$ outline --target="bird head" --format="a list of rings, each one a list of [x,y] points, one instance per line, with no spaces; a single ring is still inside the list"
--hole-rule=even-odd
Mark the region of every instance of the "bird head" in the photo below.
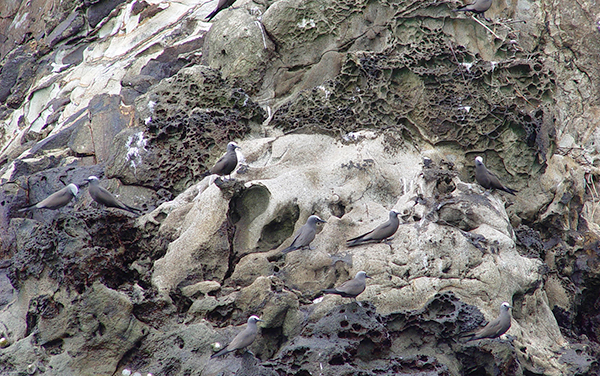
[[[89,176],[86,180],[91,184],[95,184],[99,183],[99,181],[98,177],[94,176]]]
[[[311,215],[308,219],[308,222],[310,222],[314,224],[319,223],[327,223],[327,222],[319,217],[320,216],[315,215]]]
[[[240,146],[236,145],[238,144],[232,141],[233,142],[229,142],[227,146],[227,151],[235,151],[235,150],[240,148]]]
[[[393,210],[391,210],[390,213],[390,218],[394,217],[398,217],[396,216],[400,215],[400,212]]]
[[[355,278],[359,279],[363,279],[367,278],[371,279],[373,277],[368,276],[366,272],[362,271],[360,271],[356,274]]]
[[[481,156],[477,156],[475,159],[475,162],[476,166],[482,166],[484,165],[483,160]]]
[[[503,302],[501,305],[501,310],[508,311],[510,308],[514,308],[507,302]]]
[[[259,316],[253,315],[249,317],[247,322],[250,324],[250,323],[254,324],[258,322],[259,321],[264,321],[262,320],[258,317]]]
[[[78,189],[76,185],[71,183],[72,184],[67,185],[67,187],[71,194],[75,197],[78,193]]]

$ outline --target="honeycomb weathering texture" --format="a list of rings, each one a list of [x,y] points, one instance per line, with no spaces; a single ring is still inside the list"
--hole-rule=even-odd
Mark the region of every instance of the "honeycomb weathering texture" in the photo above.
[[[166,84],[160,84],[153,91],[152,97],[156,102],[151,120],[146,127],[146,133],[149,137],[149,147],[151,158],[157,159],[146,162],[154,172],[154,181],[151,185],[176,191],[181,191],[199,179],[224,152],[229,141],[240,138],[250,131],[250,123],[261,123],[265,117],[265,112],[240,89],[232,86],[216,72],[206,69],[198,74],[193,74],[188,71],[182,71]]]
[[[535,159],[543,165],[554,134],[554,120],[550,111],[552,91],[555,87],[555,75],[541,54],[521,55],[514,45],[507,41],[497,46],[498,61],[486,61],[461,46],[452,44],[443,29],[443,24],[417,18],[395,20],[403,26],[392,30],[387,42],[389,46],[384,52],[351,51],[347,53],[338,76],[321,86],[300,92],[298,97],[280,107],[273,117],[272,124],[286,131],[318,131],[334,134],[342,134],[366,128],[395,130],[406,138],[426,141],[432,144],[453,144],[464,150],[494,151],[510,162],[519,158],[529,161],[522,165],[516,164],[511,173],[528,173],[526,165]]]
[[[423,336],[430,337],[435,346],[449,346],[456,342],[461,334],[480,327],[485,321],[483,316],[476,307],[462,302],[452,291],[437,294],[420,309],[412,311],[404,311],[385,316],[377,314],[373,305],[368,302],[362,302],[362,307],[354,303],[337,306],[326,315],[315,322],[306,324],[301,334],[292,340],[280,352],[277,363],[268,364],[280,374],[311,374],[318,371],[318,364],[327,365],[328,369],[344,369],[347,374],[361,374],[361,364],[378,359],[385,359],[385,365],[375,373],[385,375],[406,370],[428,372],[437,375],[447,375],[451,374],[446,366],[438,362],[434,357],[424,354],[412,356],[397,358],[392,355],[398,350],[391,350],[405,343],[416,343],[422,341]],[[470,366],[479,367],[488,359],[479,355],[470,359]],[[414,338],[412,342],[407,337]]]

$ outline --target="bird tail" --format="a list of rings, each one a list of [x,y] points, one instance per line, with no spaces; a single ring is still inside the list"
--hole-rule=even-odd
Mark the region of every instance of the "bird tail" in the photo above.
[[[335,289],[326,289],[322,291],[324,292],[322,293],[327,294],[338,294],[339,296],[339,291],[338,291]]]
[[[349,247],[353,247],[361,244],[365,241],[362,240],[362,237],[358,237],[356,238],[350,239],[346,241],[346,246]]]
[[[135,214],[141,214],[142,210],[138,208],[134,207],[128,205],[123,203],[123,205],[128,209],[125,209]]]
[[[453,9],[454,12],[473,12],[473,11],[470,7],[470,5],[466,5],[468,6],[460,7],[462,8]]]
[[[513,195],[516,196],[515,193],[518,193],[518,191],[507,187],[502,187],[504,188],[503,190],[508,193]]]
[[[297,248],[293,246],[290,246],[286,248],[281,251],[283,253],[281,254],[286,254],[291,252],[297,249]]]
[[[470,342],[468,341],[476,340],[476,332],[469,332],[467,333],[463,333],[460,335],[460,339],[464,342]]]
[[[218,352],[210,356],[211,359],[217,357],[222,356],[227,354],[231,351],[226,348],[228,347],[226,347],[224,348]]]
[[[214,16],[216,16],[216,15],[220,9],[218,7],[210,13],[205,19],[206,22],[211,21]]]
[[[18,209],[17,212],[22,212],[30,210],[34,208],[36,204],[34,204],[32,205]]]

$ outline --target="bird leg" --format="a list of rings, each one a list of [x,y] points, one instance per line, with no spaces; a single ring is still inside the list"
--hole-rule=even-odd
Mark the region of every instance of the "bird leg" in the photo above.
[[[489,22],[492,22],[490,18],[489,20],[486,16],[485,18],[485,12],[483,12],[480,14],[482,18]]]

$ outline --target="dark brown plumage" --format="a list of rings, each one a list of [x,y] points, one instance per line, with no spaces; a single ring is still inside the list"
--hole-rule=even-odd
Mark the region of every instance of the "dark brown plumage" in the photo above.
[[[112,207],[117,208],[131,212],[137,215],[141,210],[137,208],[127,205],[118,200],[114,195],[104,188],[99,185],[99,179],[95,176],[91,176],[87,179],[90,184],[88,191],[93,200],[102,205],[108,207]]]
[[[347,246],[351,247],[370,242],[380,242],[387,239],[392,236],[397,230],[399,226],[398,212],[393,210],[389,212],[389,217],[388,221],[380,225],[373,230],[354,238],[347,240]]]
[[[488,20],[485,16],[485,12],[490,8],[492,4],[492,0],[475,0],[474,2],[468,5],[458,9],[455,9],[452,11],[457,12],[461,11],[466,12],[472,12],[480,15],[487,20]]]
[[[258,331],[257,322],[262,321],[258,316],[253,315],[248,318],[246,328],[236,335],[236,337],[224,348],[210,357],[213,358],[225,355],[236,350],[242,349],[252,344],[256,337]]]
[[[305,224],[298,230],[295,237],[290,246],[289,246],[282,250],[282,253],[285,254],[304,247],[309,247],[311,242],[315,239],[316,233],[317,223],[327,223],[316,215],[311,215],[307,220]]]
[[[214,16],[220,12],[220,11],[229,7],[235,3],[235,0],[219,0],[217,6],[205,19],[207,21],[211,21]]]
[[[78,187],[74,184],[70,184],[56,192],[52,194],[43,200],[35,204],[18,210],[20,212],[33,209],[46,209],[55,210],[61,208],[65,206],[76,196],[78,192]]]
[[[364,291],[366,287],[366,278],[372,278],[363,271],[359,271],[354,278],[345,282],[341,285],[335,288],[323,290],[323,293],[328,294],[336,294],[345,297],[354,299]]]
[[[491,321],[484,327],[472,333],[467,334],[467,335],[463,337],[469,337],[467,341],[476,340],[486,338],[496,338],[502,335],[508,331],[511,325],[511,321],[510,308],[512,308],[508,302],[503,302],[500,308],[500,312],[499,316],[495,319]]]
[[[486,189],[495,189],[504,191],[510,194],[515,195],[518,191],[507,187],[502,184],[497,176],[486,168],[481,157],[479,156],[475,158],[475,166],[476,164],[475,175],[476,181],[483,187]]]
[[[205,175],[215,174],[220,176],[229,175],[234,171],[237,166],[238,162],[237,154],[235,149],[241,148],[234,142],[230,142],[227,146],[227,151],[224,156],[220,158],[210,170]]]

